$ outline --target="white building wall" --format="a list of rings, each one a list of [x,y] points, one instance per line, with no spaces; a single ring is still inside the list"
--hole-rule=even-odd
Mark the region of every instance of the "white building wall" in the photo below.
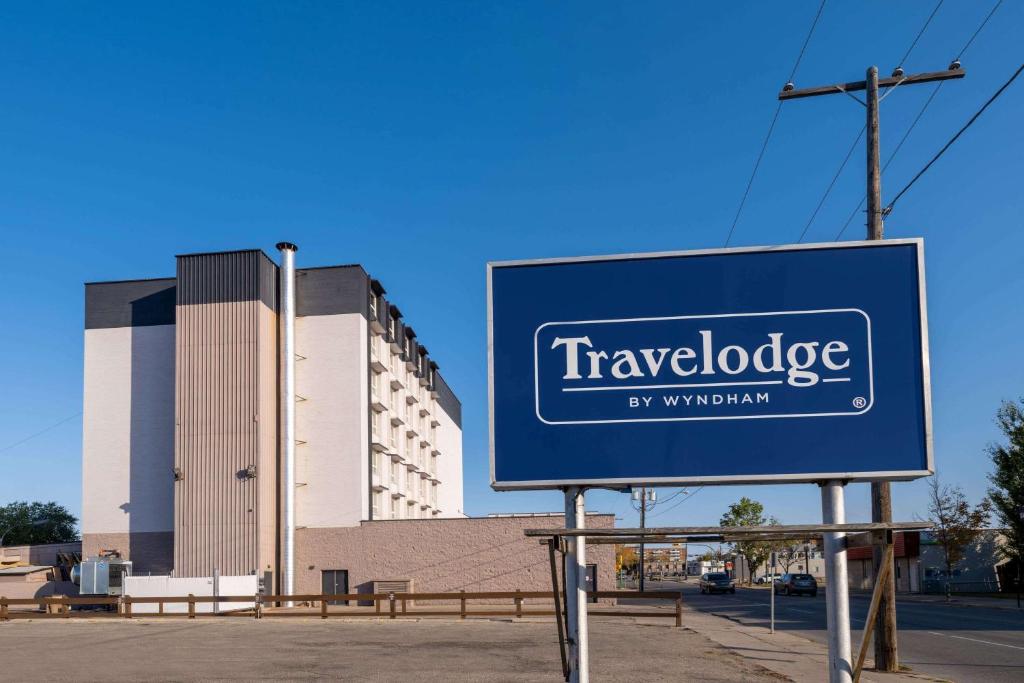
[[[175,325],[151,326],[86,329],[84,344],[83,459],[83,505],[81,526],[83,534],[173,531],[174,390]]]
[[[438,456],[438,477],[441,483],[438,493],[438,505],[441,511],[440,517],[464,517],[462,457],[462,430],[439,405],[436,412],[440,423],[437,428],[438,447],[442,453]]]
[[[296,407],[296,435],[301,442],[296,451],[296,480],[300,485],[296,494],[296,525],[302,527],[325,527],[354,526],[368,517],[369,505],[368,366],[367,321],[360,313],[297,317],[296,322],[296,353],[305,358],[296,362],[296,392],[301,398]]]

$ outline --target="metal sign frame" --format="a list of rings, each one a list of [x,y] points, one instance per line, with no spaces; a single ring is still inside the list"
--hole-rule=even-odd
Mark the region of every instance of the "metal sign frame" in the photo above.
[[[487,262],[487,332],[488,378],[489,464],[491,487],[496,490],[527,490],[556,489],[575,486],[621,489],[631,486],[648,485],[660,486],[810,483],[832,480],[850,482],[910,480],[934,474],[934,462],[929,350],[923,241],[920,237],[877,241],[854,241],[804,244],[618,254],[578,257],[561,257]],[[610,261],[647,260],[678,257],[860,248],[886,248],[898,245],[914,245],[916,249],[920,330],[924,441],[926,456],[926,469],[860,472],[821,472],[794,474],[739,475],[683,477],[607,478],[565,480],[497,481],[495,466],[493,295],[493,271],[497,268]]]

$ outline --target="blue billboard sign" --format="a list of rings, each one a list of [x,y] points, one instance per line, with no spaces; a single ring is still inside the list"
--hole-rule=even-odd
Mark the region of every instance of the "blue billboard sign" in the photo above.
[[[928,475],[932,469],[927,343],[922,241],[888,241],[491,263],[488,269],[492,485],[499,489],[593,485],[749,483],[790,481],[907,479]]]

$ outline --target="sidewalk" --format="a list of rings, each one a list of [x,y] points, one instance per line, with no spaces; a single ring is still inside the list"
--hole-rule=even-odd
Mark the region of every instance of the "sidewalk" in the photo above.
[[[951,596],[948,601],[944,595],[934,594],[897,594],[897,602],[930,603],[941,603],[966,607],[998,609],[1024,612],[1024,609],[1018,609],[1015,597],[1007,598],[1002,598],[982,596],[974,596],[963,594]]]
[[[773,635],[764,627],[743,625],[727,618],[701,612],[684,607],[684,626],[754,663],[786,679],[799,683],[827,680],[827,646],[791,634],[778,631]],[[906,673],[877,673],[868,669],[874,664],[870,651],[860,680],[878,683],[898,683],[942,680],[922,674]],[[853,650],[853,659],[857,658],[857,649]]]

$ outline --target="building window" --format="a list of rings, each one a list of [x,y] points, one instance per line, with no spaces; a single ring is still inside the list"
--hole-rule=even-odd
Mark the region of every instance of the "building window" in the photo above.
[[[382,492],[377,491],[372,494],[372,515],[371,515],[373,519],[380,519],[382,513],[381,506],[382,496]]]

